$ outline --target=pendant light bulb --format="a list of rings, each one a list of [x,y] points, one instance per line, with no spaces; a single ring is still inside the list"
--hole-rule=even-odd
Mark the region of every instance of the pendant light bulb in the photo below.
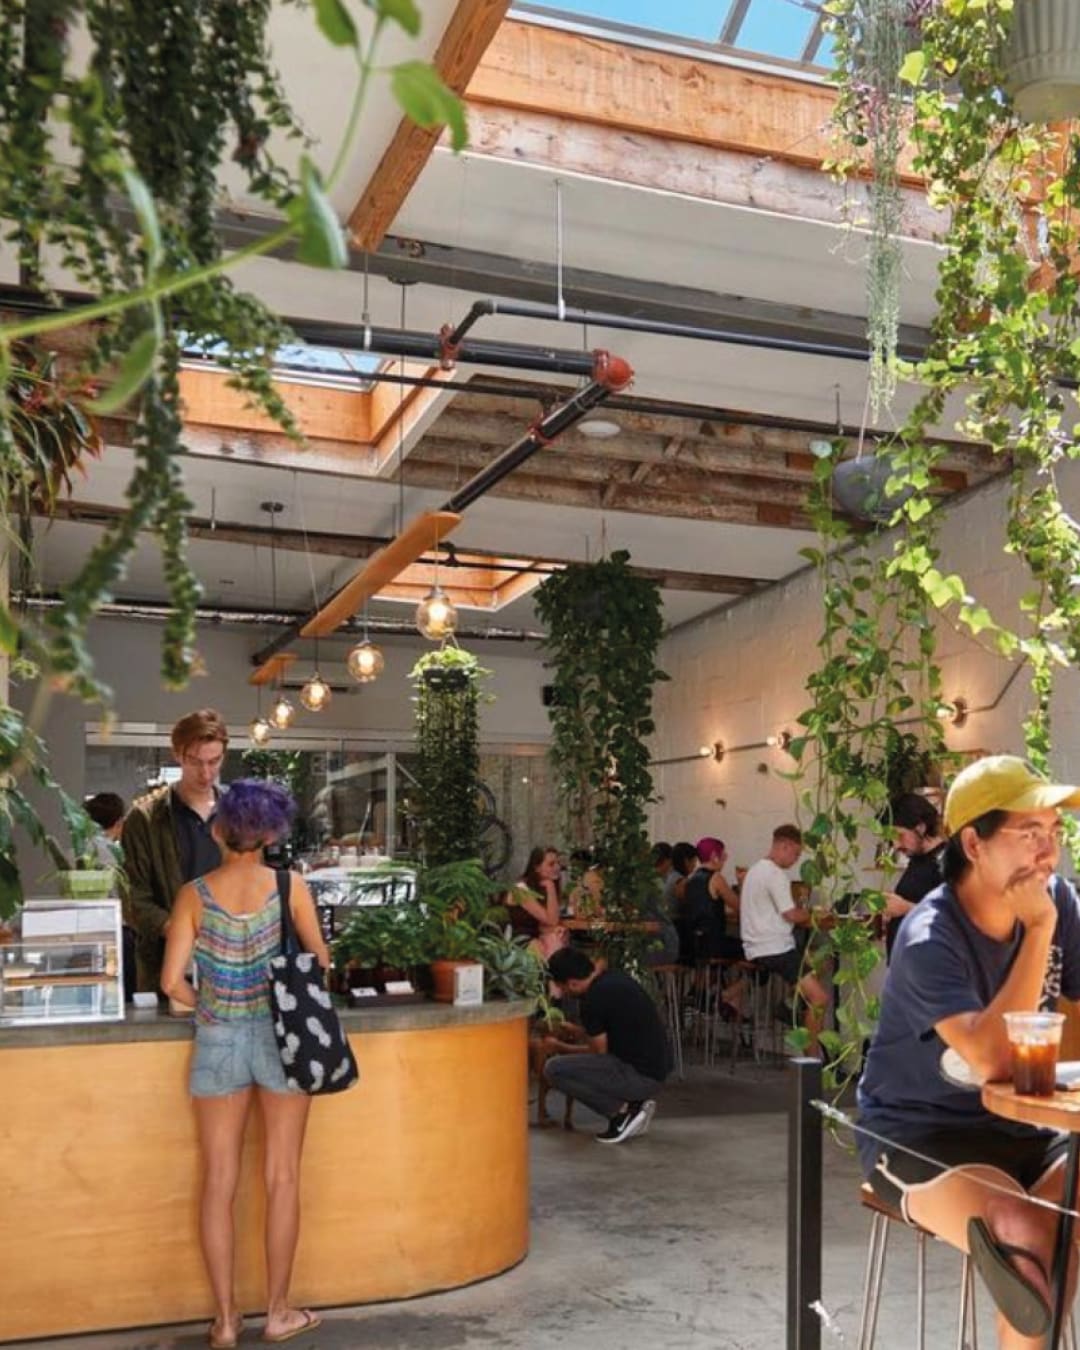
[[[418,606],[416,614],[416,625],[421,634],[431,640],[437,641],[449,637],[455,632],[457,625],[457,610],[443,588],[436,584]]]
[[[306,709],[312,712],[319,712],[326,708],[331,701],[332,693],[330,687],[317,671],[314,675],[306,682],[299,694],[300,701]]]
[[[347,666],[352,677],[360,683],[373,682],[384,670],[384,657],[380,648],[366,638],[351,649],[347,657]]]
[[[256,747],[263,747],[270,742],[272,735],[272,728],[269,722],[262,716],[256,716],[249,725],[248,732],[251,743]]]
[[[294,706],[282,692],[274,702],[269,712],[267,719],[272,727],[278,730],[286,730],[291,726],[295,718],[296,710]]]

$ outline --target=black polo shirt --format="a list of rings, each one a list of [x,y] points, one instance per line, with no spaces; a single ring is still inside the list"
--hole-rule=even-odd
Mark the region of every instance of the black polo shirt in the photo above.
[[[211,826],[217,814],[216,804],[209,818],[205,820],[182,799],[176,790],[172,788],[171,797],[172,815],[177,843],[182,877],[185,882],[190,882],[217,868],[221,863],[220,849],[211,834]]]

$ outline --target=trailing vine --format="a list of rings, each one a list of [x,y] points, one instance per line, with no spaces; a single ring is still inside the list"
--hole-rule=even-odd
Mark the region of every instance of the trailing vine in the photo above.
[[[372,22],[363,37],[350,0],[313,0],[314,20],[325,39],[355,55],[356,84],[333,162],[325,177],[312,161],[285,98],[267,36],[273,0],[160,0],[153,4],[118,4],[111,0],[8,0],[0,11],[0,227],[33,299],[28,312],[0,323],[0,505],[7,511],[29,482],[62,484],[71,466],[73,403],[91,431],[74,428],[88,449],[96,444],[95,419],[124,411],[136,465],[126,489],[126,512],[101,537],[63,593],[63,603],[36,626],[0,596],[0,657],[28,654],[49,686],[108,702],[84,638],[90,618],[120,583],[141,531],[157,537],[172,609],[163,637],[162,678],[167,688],[183,687],[195,664],[195,613],[202,589],[186,558],[188,502],[181,469],[184,434],[179,372],[183,350],[201,347],[229,371],[230,381],[295,437],[300,435],[272,381],[274,354],[293,337],[267,305],[236,287],[228,272],[246,259],[291,245],[299,263],[340,267],[346,260],[344,237],[328,196],[354,142],[364,99],[374,74],[385,73],[404,112],[425,127],[448,123],[455,150],[466,141],[463,108],[428,65],[405,60],[381,72],[374,59],[387,23],[415,38],[422,22],[415,0],[362,0]],[[79,330],[78,370],[57,379],[53,410],[61,436],[29,437],[23,414],[29,339],[45,352],[52,333]],[[224,172],[245,196],[282,221],[279,227],[241,250],[228,251],[216,227]],[[30,747],[4,744],[1,751],[18,767],[32,762]],[[91,298],[65,307],[55,280],[62,269],[65,285]],[[297,169],[282,164],[277,146],[300,149]],[[0,735],[23,729],[20,719],[3,715]]]
[[[938,711],[941,695],[932,612],[918,572],[897,565],[881,531],[859,531],[833,511],[832,478],[844,448],[841,441],[818,456],[808,504],[820,544],[802,552],[819,570],[824,624],[818,643],[819,664],[806,682],[813,703],[797,718],[802,731],[790,743],[805,852],[800,874],[829,918],[819,942],[810,944],[808,959],[818,969],[833,963],[833,980],[845,990],[837,1005],[837,1030],[821,1033],[829,1080],[837,1088],[859,1071],[862,1047],[877,1018],[877,999],[866,994],[864,983],[880,960],[876,921],[886,903],[882,884],[867,885],[865,867],[869,843],[882,855],[891,833],[883,814],[894,796],[927,785],[946,757]],[[931,517],[926,515],[905,535],[904,549],[935,559]],[[804,1049],[809,1035],[802,1027],[791,1034],[793,1048]]]
[[[640,919],[655,892],[656,877],[650,861],[646,809],[654,797],[647,739],[655,730],[652,711],[653,685],[667,676],[656,666],[656,655],[663,628],[659,586],[630,572],[628,552],[618,551],[597,563],[572,565],[546,579],[535,593],[537,612],[548,634],[543,643],[553,667],[552,758],[559,786],[565,839],[572,848],[591,847],[603,863],[605,913],[615,919]],[[630,930],[617,936],[613,958],[623,964],[636,963],[649,942]]]
[[[417,813],[420,823],[421,850],[426,868],[480,858],[479,725],[480,681],[490,674],[471,653],[451,642],[420,657],[409,674],[415,686],[418,763]]]

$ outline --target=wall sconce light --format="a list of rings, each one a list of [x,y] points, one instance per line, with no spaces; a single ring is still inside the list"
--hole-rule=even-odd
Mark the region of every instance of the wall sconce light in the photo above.
[[[773,748],[778,748],[788,753],[792,739],[792,733],[784,728],[777,733],[766,736],[766,746]]]
[[[725,754],[725,747],[722,741],[717,741],[713,744],[712,751],[713,758],[718,762],[722,761]]]
[[[958,697],[949,702],[944,702],[937,707],[937,716],[941,721],[958,728],[963,727],[967,721],[970,709],[967,700],[962,697]]]
[[[711,758],[714,754],[714,748],[712,745],[704,744],[698,748],[698,756],[702,758]]]
[[[268,714],[268,720],[271,726],[278,730],[285,730],[289,728],[294,720],[296,712],[294,705],[283,693],[279,693]]]

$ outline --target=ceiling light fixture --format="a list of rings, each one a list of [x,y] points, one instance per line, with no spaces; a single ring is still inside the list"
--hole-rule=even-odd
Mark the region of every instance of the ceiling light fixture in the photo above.
[[[439,559],[438,543],[437,540],[434,552],[434,567],[433,584],[428,594],[419,604],[416,613],[416,625],[422,635],[432,641],[440,641],[452,636],[457,627],[458,617],[456,608],[439,583],[438,577]]]
[[[373,682],[383,672],[385,661],[381,649],[370,641],[368,629],[368,609],[365,601],[364,610],[364,639],[350,650],[347,657],[347,667],[351,676],[360,683]]]
[[[296,708],[280,689],[278,695],[267,716],[271,726],[278,730],[286,730],[291,726],[295,718]]]
[[[585,419],[578,424],[578,431],[588,439],[609,439],[621,434],[622,428],[618,423],[610,419],[594,417]]]
[[[272,737],[272,728],[268,721],[262,716],[258,716],[251,721],[248,730],[249,738],[253,746],[261,748],[267,745]]]
[[[312,712],[319,712],[325,709],[331,701],[332,693],[330,686],[316,669],[314,673],[303,686],[299,695],[300,701],[306,709]]]

